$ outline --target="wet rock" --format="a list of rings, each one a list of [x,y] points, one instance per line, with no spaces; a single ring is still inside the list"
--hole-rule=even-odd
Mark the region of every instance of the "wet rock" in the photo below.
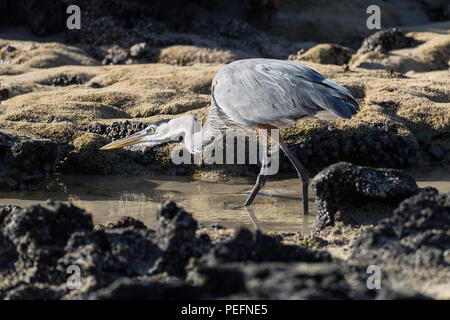
[[[295,152],[299,160],[304,164],[311,174],[316,173],[330,165],[343,161],[354,163],[359,165],[400,169],[414,167],[417,162],[417,145],[396,133],[398,129],[395,125],[378,123],[371,124],[367,133],[357,133],[350,135],[343,135],[342,132],[332,127],[318,130],[313,130],[305,134],[301,134],[297,137],[293,136],[286,139],[287,142],[292,151]],[[280,166],[281,170],[292,170],[287,158],[286,161],[281,161]]]
[[[40,139],[33,139],[22,136],[15,136],[4,132],[0,132],[0,190],[7,190],[27,189],[35,187],[45,179],[55,172],[59,160],[63,152],[62,144],[48,140]]]
[[[127,6],[123,6],[119,1],[88,1],[80,0],[84,3],[79,4],[83,11],[83,26],[81,30],[69,30],[67,37],[68,42],[82,42],[99,46],[114,43],[129,46],[128,42],[135,43],[144,40],[146,35],[161,30],[157,28],[157,24],[151,19],[152,16],[149,10],[151,6],[145,3],[135,1],[131,1]]]
[[[87,128],[87,131],[93,133],[103,135],[107,134],[106,133],[106,128],[109,126],[98,123],[93,123],[95,124],[89,124]]]
[[[236,19],[231,19],[233,20],[230,20],[226,23],[220,28],[220,33],[225,36],[228,37],[235,38],[239,38],[244,37],[250,34],[253,28],[247,23]]]
[[[246,228],[242,228],[237,231],[235,236],[229,241],[220,244],[214,248],[200,260],[199,264],[214,265],[220,265],[224,263],[253,261],[254,262],[316,262],[331,261],[330,255],[325,252],[319,252],[292,245],[284,245],[278,239],[262,234],[259,230],[253,233]]]
[[[71,43],[82,43],[91,45],[95,47],[117,45],[123,48],[129,48],[136,44],[144,42],[151,48],[158,47],[163,47],[176,44],[192,44],[192,41],[187,37],[183,35],[168,34],[166,24],[167,20],[182,20],[176,18],[174,14],[168,14],[168,8],[160,9],[161,5],[166,5],[166,3],[148,3],[140,1],[130,1],[129,5],[123,6],[121,2],[116,0],[107,2],[101,1],[84,1],[83,6],[83,28],[80,30],[69,30],[67,36],[67,41]],[[180,14],[182,3],[178,2],[175,6],[173,2],[169,9],[177,9],[173,12]],[[154,19],[155,15],[161,15],[165,21],[160,22]],[[102,61],[105,56],[105,52],[102,52],[95,58]],[[93,51],[97,51],[96,47]]]
[[[413,177],[406,173],[398,170],[388,169],[378,169],[367,167],[363,167],[344,162],[341,162],[328,167],[315,176],[312,182],[312,186],[318,207],[318,212],[314,225],[314,229],[319,229],[325,226],[333,225],[335,220],[335,214],[342,209],[369,204],[381,204],[394,206],[406,198],[417,193],[419,189]]]
[[[18,256],[17,252],[12,241],[8,238],[2,235],[0,231],[0,271],[5,270],[12,270],[14,262],[17,260]],[[21,210],[21,208],[17,206],[0,206],[0,228],[3,228],[3,222],[9,214],[16,214],[16,212]],[[1,297],[1,290],[0,288],[0,299]]]
[[[135,133],[144,129],[149,126],[149,123],[145,123],[138,121],[128,121],[123,122],[114,122],[108,126],[101,124],[97,123],[89,125],[87,131],[90,132],[106,136],[114,140],[120,139]]]
[[[432,144],[429,148],[429,153],[433,159],[438,161],[443,159],[445,155],[445,154],[441,146],[436,144]]]
[[[384,220],[377,226],[362,233],[360,237],[354,244],[354,249],[350,258],[351,262],[357,265],[381,264],[388,265],[392,268],[399,268],[403,270],[410,270],[410,268],[419,267],[431,268],[435,266],[439,266],[448,268],[450,264],[449,254],[450,246],[450,193],[440,195],[434,190],[427,189],[403,201],[393,213],[392,217]]]
[[[61,298],[61,293],[46,286],[41,284],[39,285],[35,285],[27,283],[21,283],[16,286],[12,288],[2,297],[0,293],[0,298],[7,300],[53,300]]]
[[[139,228],[140,224],[133,221],[131,226],[115,228],[104,228],[98,229],[93,232],[87,231],[73,233],[65,248],[66,253],[58,262],[58,271],[63,272],[69,265],[76,265],[81,268],[84,279],[84,283],[80,293],[84,298],[94,291],[110,285],[115,281],[124,277],[129,278],[144,277],[149,274],[155,275],[140,284],[133,282],[133,286],[158,288],[155,278],[162,274],[169,275],[163,278],[167,283],[161,285],[161,290],[168,287],[174,276],[182,278],[185,274],[185,266],[191,257],[199,256],[209,249],[209,239],[195,237],[196,222],[191,216],[173,203],[166,203],[159,212],[160,218],[155,231],[144,228]],[[98,293],[102,298],[124,294],[123,290],[129,292],[130,285],[119,284],[117,289],[114,285],[105,291]],[[157,291],[151,294],[156,298]],[[126,219],[129,223],[131,219]]]
[[[273,18],[277,11],[276,0],[251,0],[245,2],[245,17],[253,23],[258,24],[270,24]]]
[[[218,223],[214,223],[209,226],[209,227],[213,229],[222,230],[226,229],[227,228],[222,225]]]
[[[334,44],[320,44],[311,48],[296,58],[303,60],[324,64],[328,64],[343,65],[348,63],[353,54],[353,50],[349,48],[340,45]]]
[[[196,236],[197,222],[187,213],[172,202],[164,204],[158,214],[159,219],[155,231],[143,228],[139,222],[126,218],[120,219],[116,227],[93,229],[91,216],[78,208],[58,202],[49,201],[43,206],[34,206],[23,209],[6,205],[0,208],[0,278],[8,280],[0,282],[0,298],[5,299],[135,299],[196,299],[229,298],[279,299],[346,298],[373,298],[361,283],[348,280],[348,273],[354,272],[342,263],[330,262],[330,255],[322,251],[314,251],[295,246],[282,245],[279,239],[241,229],[232,240],[217,243],[211,251],[210,238],[204,235]],[[406,232],[413,232],[419,228],[448,228],[448,219],[443,221],[441,216],[432,216],[428,225],[420,218],[414,223],[403,223],[407,228]],[[77,290],[69,290],[66,285],[69,275],[67,271],[69,266],[80,268],[81,288]],[[411,203],[405,213],[427,215],[422,208],[416,208],[416,202]],[[430,237],[428,243],[435,244]]]
[[[114,229],[119,228],[125,228],[131,226],[132,226],[137,229],[147,229],[147,228],[143,222],[139,220],[129,216],[124,216],[122,217],[121,217],[116,221],[108,224],[107,227],[110,228]]]
[[[46,297],[53,295],[72,297],[86,297],[92,292],[109,285],[122,277],[133,278],[154,275],[149,281],[156,282],[166,281],[168,285],[177,279],[182,279],[185,274],[185,266],[192,257],[199,257],[210,249],[210,240],[206,235],[197,238],[195,234],[197,223],[192,216],[171,202],[164,205],[158,214],[159,220],[155,231],[147,229],[140,221],[127,217],[119,219],[114,225],[104,228],[93,229],[91,216],[75,206],[49,201],[43,206],[37,205],[21,209],[13,206],[0,206],[0,276],[11,280],[0,284],[0,296],[19,298],[31,295]],[[65,285],[68,277],[67,271],[70,266],[79,268],[82,278],[81,289],[71,293]],[[43,284],[55,291],[44,291],[40,289]]]
[[[427,232],[432,229],[444,231],[449,236],[448,232],[450,224],[450,193],[439,195],[435,189],[429,189],[419,193],[419,194],[403,201],[395,211],[392,218],[389,223],[398,238],[402,239],[407,236],[414,235],[421,232]],[[450,242],[444,242],[441,244],[449,248]]]
[[[10,214],[14,214],[22,209],[21,207],[13,205],[1,205],[0,208],[0,226],[6,217],[6,216]]]
[[[5,51],[8,52],[13,52],[17,50],[15,47],[8,44],[7,46],[6,44]]]
[[[108,286],[90,294],[89,299],[98,300],[132,300],[136,299],[143,300],[160,300],[173,299],[177,300],[182,299],[201,299],[204,295],[201,288],[186,285],[181,281],[167,281],[163,282],[153,280],[152,277],[140,277],[135,279],[125,278],[125,277],[117,280]]]
[[[71,76],[63,75],[53,79],[52,84],[54,86],[67,86],[75,84],[82,84],[83,82],[83,80],[78,76]]]
[[[0,101],[3,100],[4,100],[8,99],[9,95],[9,90],[7,89],[1,89],[0,92]]]
[[[86,132],[76,138],[73,142],[73,149],[68,154],[63,164],[59,167],[60,172],[67,173],[105,174],[116,172],[120,166],[126,166],[126,163],[121,161],[121,154],[123,154],[123,150],[114,150],[111,152],[105,152],[99,149],[111,141],[110,140],[100,135]]]
[[[116,45],[109,48],[107,49],[106,54],[102,62],[103,65],[108,65],[125,64],[126,61],[128,57],[128,51]]]
[[[89,84],[89,88],[90,87],[95,89],[102,88],[102,85],[100,83],[96,82],[93,82]]]
[[[210,298],[226,297],[240,292],[242,293],[246,292],[246,290],[243,273],[239,269],[239,265],[235,266],[225,265],[216,265],[214,266],[200,266],[196,268],[188,274],[187,281],[190,284],[203,289],[206,296]]]
[[[431,300],[431,298],[425,295],[418,293],[414,291],[397,291],[393,290],[390,288],[386,287],[382,287],[378,293],[376,297],[377,300]]]
[[[146,43],[144,42],[140,43],[138,43],[130,47],[130,55],[133,57],[137,58],[143,56],[145,52],[146,47]]]
[[[126,122],[115,123],[110,126],[96,123],[89,125],[86,132],[76,138],[73,142],[73,149],[67,153],[67,157],[59,167],[60,172],[66,173],[107,174],[115,173],[138,174],[146,174],[167,169],[167,162],[163,164],[157,159],[158,151],[160,155],[158,148],[147,148],[143,147],[123,148],[105,151],[99,149],[113,140],[120,139],[147,127],[148,125],[138,122]],[[162,155],[166,157],[167,153]],[[178,169],[181,173],[185,173]]]
[[[161,208],[158,213],[159,219],[155,231],[155,241],[163,252],[161,256],[158,260],[155,267],[152,271],[152,273],[166,272],[171,275],[185,277],[186,273],[185,268],[188,262],[191,257],[200,257],[211,248],[211,240],[206,236],[196,238],[195,234],[197,227],[197,221],[192,218],[192,215],[186,212],[181,208],[177,207],[174,202],[166,202]]]
[[[94,232],[88,231],[75,232],[70,237],[65,248],[65,255],[58,260],[58,270],[62,275],[70,265],[75,265],[79,267],[83,276],[84,283],[81,289],[82,293],[108,285],[117,279],[123,276],[130,277],[134,277],[147,274],[154,265],[161,252],[157,245],[152,242],[153,236],[153,231],[144,229],[137,229],[133,227],[116,229],[101,229]]]
[[[192,280],[213,298],[222,297],[228,297],[232,299],[335,299],[365,298],[364,292],[353,290],[344,278],[344,272],[338,265],[330,263],[293,263],[289,264],[277,263],[249,263],[244,265],[238,264],[220,265],[213,267],[204,267],[198,270],[198,274],[192,276]]]
[[[9,44],[2,44],[4,45],[0,45],[0,62],[8,64],[12,62],[12,61],[16,56],[18,52],[16,48],[17,47],[12,46]]]
[[[157,60],[159,52],[160,51],[155,48],[150,47],[146,42],[142,42],[134,45],[130,47],[130,56],[135,59],[138,59],[138,61],[145,62],[153,62]]]
[[[426,140],[426,138],[424,132],[416,132],[415,135],[416,138],[419,143],[420,144],[424,144]]]
[[[95,231],[92,235],[79,233],[71,236],[66,249],[69,253],[59,262],[63,265],[78,264],[96,279],[96,283],[108,284],[121,276],[133,277],[142,276],[149,273],[154,274],[166,273],[170,275],[183,277],[185,273],[185,266],[191,257],[199,256],[209,249],[209,238],[196,238],[195,233],[197,223],[191,216],[172,202],[164,204],[158,214],[159,218],[155,231],[133,226],[117,229],[102,229]]]
[[[62,1],[46,0],[40,1],[33,1],[28,5],[27,16],[27,22],[29,30],[35,35],[42,36],[57,32],[66,29],[66,23],[65,25],[66,17],[65,12],[67,7],[65,7]]]
[[[420,0],[422,7],[427,15],[430,19],[432,21],[448,21],[450,18],[450,5],[448,1],[444,0]]]
[[[388,52],[392,50],[415,46],[417,43],[414,39],[410,37],[406,37],[402,31],[393,27],[392,29],[388,29],[379,31],[364,39],[362,45],[356,54],[363,54],[372,51],[376,51],[382,53]]]
[[[17,279],[26,279],[27,282],[53,282],[65,277],[64,273],[59,273],[55,272],[56,261],[64,254],[64,248],[68,239],[72,233],[81,231],[92,230],[91,216],[80,209],[72,205],[66,205],[60,202],[55,202],[49,201],[43,206],[37,205],[17,210],[7,215],[1,224],[0,237],[1,244],[7,244],[8,252],[2,254],[2,266],[6,265],[10,267],[15,266],[12,271]]]

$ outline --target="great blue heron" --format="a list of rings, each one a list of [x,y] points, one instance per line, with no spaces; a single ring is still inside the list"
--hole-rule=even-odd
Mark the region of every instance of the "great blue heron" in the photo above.
[[[322,119],[351,118],[359,109],[359,105],[347,89],[327,79],[323,76],[310,68],[292,62],[269,59],[244,59],[228,64],[217,73],[213,80],[211,90],[211,107],[203,129],[193,115],[186,115],[165,122],[154,124],[135,134],[113,142],[100,149],[112,149],[137,144],[152,146],[171,141],[178,141],[182,137],[187,150],[192,153],[200,152],[203,147],[210,144],[212,139],[228,128],[252,128],[269,129],[287,127],[300,118],[308,116],[314,116]],[[298,176],[302,183],[304,215],[308,215],[308,195],[309,173],[280,137],[279,145],[297,171]],[[250,205],[258,192],[264,186],[267,176],[264,171],[267,159],[262,159],[262,165],[255,184],[244,206]],[[199,138],[202,143],[195,145],[192,142]]]

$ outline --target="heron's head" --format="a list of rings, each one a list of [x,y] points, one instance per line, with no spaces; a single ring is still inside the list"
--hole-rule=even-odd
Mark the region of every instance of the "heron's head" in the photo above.
[[[156,122],[151,124],[143,130],[131,135],[121,139],[112,142],[99,149],[102,150],[107,150],[119,148],[134,145],[142,145],[152,147],[166,142],[173,141],[179,141],[180,133],[178,130],[174,130],[175,128],[173,121],[174,119],[170,120],[164,120]]]

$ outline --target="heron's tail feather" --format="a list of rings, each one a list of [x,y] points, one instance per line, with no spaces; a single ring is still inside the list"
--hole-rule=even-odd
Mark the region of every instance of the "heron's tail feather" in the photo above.
[[[322,120],[337,120],[339,117],[332,113],[327,110],[322,110],[324,111],[320,111],[315,114],[314,117],[319,119]]]
[[[327,111],[338,117],[349,119],[360,110],[359,105],[348,89],[327,79],[325,79],[320,83],[324,85],[325,93],[320,96],[322,101],[321,100],[319,104]],[[320,119],[320,116],[317,117]]]

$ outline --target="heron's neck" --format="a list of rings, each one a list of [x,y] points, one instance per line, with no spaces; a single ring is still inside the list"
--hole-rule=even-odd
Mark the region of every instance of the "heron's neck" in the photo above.
[[[213,142],[214,136],[214,131],[211,125],[211,122],[207,120],[202,128],[200,124],[194,117],[190,116],[186,122],[183,129],[184,133],[184,137],[183,141],[186,148],[189,152],[193,154],[201,152],[203,148]]]

